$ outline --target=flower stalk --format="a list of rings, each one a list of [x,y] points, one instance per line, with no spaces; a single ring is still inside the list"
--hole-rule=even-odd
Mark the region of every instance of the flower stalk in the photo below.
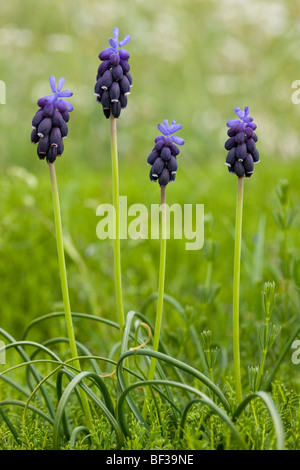
[[[166,236],[167,232],[166,227],[166,186],[161,186],[161,203],[160,207],[161,215],[161,228],[160,251],[160,262],[159,275],[158,296],[155,329],[153,340],[153,350],[158,352],[162,320],[163,310],[164,290],[165,280],[166,258]],[[156,359],[152,356],[148,377],[149,380],[153,380],[155,372]]]
[[[113,202],[115,213],[115,221],[116,225],[115,229],[114,252],[115,279],[116,289],[117,308],[121,335],[121,340],[123,334],[125,322],[124,313],[122,287],[121,262],[120,237],[120,214],[119,191],[119,178],[118,159],[117,136],[117,120],[111,113],[110,120],[111,150],[112,166],[113,188]]]
[[[161,200],[160,204],[161,222],[160,257],[158,296],[156,318],[155,329],[153,341],[153,350],[158,351],[161,328],[163,311],[166,258],[166,241],[167,237],[166,216],[166,186],[171,182],[175,181],[178,166],[177,159],[180,151],[177,145],[183,145],[185,142],[183,138],[173,135],[182,128],[181,124],[177,124],[174,119],[170,125],[166,118],[163,123],[158,124],[157,128],[162,134],[155,138],[155,144],[153,149],[147,159],[147,163],[151,166],[150,175],[150,181],[154,182],[158,181],[161,189]],[[154,379],[156,359],[152,357],[150,365],[148,379],[150,380]]]
[[[63,234],[62,229],[60,206],[57,181],[55,169],[55,164],[48,162],[52,192],[55,224],[57,245],[57,246],[61,285],[67,331],[72,356],[74,358],[74,366],[80,371],[81,369],[79,360],[77,359],[78,355],[71,312],[67,276],[64,252]],[[87,398],[84,392],[80,389],[80,395],[84,412],[90,432],[94,429],[90,408]]]
[[[240,346],[239,323],[239,307],[240,285],[241,255],[242,229],[243,205],[244,177],[240,177],[238,180],[237,197],[236,216],[235,239],[234,262],[233,296],[233,348],[234,372],[237,401],[242,402],[242,392],[240,366]]]
[[[113,197],[113,203],[115,214],[114,264],[117,308],[121,338],[121,342],[122,340],[125,324],[122,288],[121,263],[120,236],[120,209],[119,186],[118,154],[117,143],[117,127],[116,120],[120,117],[121,111],[127,107],[128,96],[132,85],[132,77],[130,73],[130,65],[128,61],[130,57],[130,53],[122,48],[132,40],[129,35],[125,36],[123,40],[119,41],[119,30],[116,26],[113,30],[113,37],[109,39],[109,46],[100,52],[99,57],[101,62],[98,68],[94,92],[98,103],[102,105],[104,115],[110,122],[111,155],[112,163]]]
[[[160,338],[162,321],[163,311],[164,291],[165,279],[166,257],[166,236],[167,232],[166,227],[166,186],[161,186],[161,202],[160,206],[161,222],[160,252],[159,282],[158,283],[158,296],[157,305],[155,326],[152,349],[157,352],[159,348],[159,342]],[[156,358],[151,356],[151,360],[148,375],[148,380],[152,380],[154,379],[156,364]],[[147,400],[145,400],[143,408],[143,416],[146,420],[147,412]],[[150,390],[148,388],[146,397],[150,398],[151,394]]]
[[[244,178],[250,178],[254,171],[254,164],[260,162],[260,157],[256,145],[258,138],[255,132],[257,126],[254,122],[253,117],[249,115],[249,106],[246,106],[243,111],[239,107],[235,107],[234,110],[238,119],[232,119],[227,122],[228,131],[227,132],[228,138],[225,143],[225,149],[228,151],[225,164],[228,166],[228,172],[234,174],[238,177],[236,215],[234,262],[233,291],[233,350],[234,372],[236,395],[238,402],[242,402],[242,393],[240,363],[240,345],[239,322],[239,307],[240,285],[242,228],[243,206]]]

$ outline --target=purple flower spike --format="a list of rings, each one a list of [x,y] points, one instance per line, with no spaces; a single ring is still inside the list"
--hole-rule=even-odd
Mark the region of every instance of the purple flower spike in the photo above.
[[[259,153],[256,147],[256,143],[258,138],[254,131],[257,127],[253,121],[253,117],[249,115],[249,108],[247,105],[243,112],[238,106],[233,109],[240,120],[230,120],[226,123],[229,128],[227,132],[229,138],[225,143],[225,148],[228,152],[226,159],[226,164],[230,173],[236,174],[240,178],[245,176],[250,178],[254,170],[254,163],[259,163]]]
[[[158,124],[157,128],[163,135],[155,138],[155,145],[146,162],[151,165],[150,176],[150,181],[158,181],[160,186],[166,186],[170,182],[174,182],[177,171],[177,156],[179,155],[180,151],[177,145],[182,145],[185,143],[184,139],[172,135],[183,127],[179,124],[176,124],[176,121],[172,121],[171,126],[166,118],[162,123]]]
[[[130,89],[132,85],[132,78],[130,72],[129,74],[130,66],[128,60],[130,56],[129,52],[121,48],[125,45],[129,43],[131,39],[128,34],[123,40],[119,41],[119,30],[115,27],[113,30],[113,37],[108,40],[110,46],[99,53],[99,58],[102,62],[99,66],[94,89],[94,93],[97,97],[97,102],[101,103],[104,114],[108,119],[111,115],[116,118],[120,117],[121,109],[127,108],[127,97],[130,93]],[[116,89],[120,89],[120,93],[116,96]]]
[[[62,139],[68,135],[68,128],[69,114],[73,109],[73,105],[64,99],[70,97],[74,94],[69,90],[62,91],[65,80],[62,76],[59,80],[56,87],[56,80],[54,76],[50,76],[49,79],[52,94],[39,99],[37,103],[40,109],[36,113],[32,121],[33,130],[31,134],[31,142],[37,144],[37,153],[40,159],[45,159],[49,163],[54,163],[57,157],[62,155],[64,149],[64,145]]]

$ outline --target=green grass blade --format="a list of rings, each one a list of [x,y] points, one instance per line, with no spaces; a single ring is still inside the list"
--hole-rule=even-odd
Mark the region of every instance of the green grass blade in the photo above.
[[[84,356],[81,356],[82,359],[85,356],[87,356],[87,359],[91,364],[93,368],[95,373],[101,375],[102,373],[98,365],[97,361],[93,358],[91,353],[87,347],[78,341],[76,341],[76,344],[79,352],[81,352]],[[64,343],[68,344],[68,338],[64,337],[59,337],[57,338],[53,338],[41,343],[43,346],[47,347],[54,344],[60,343]],[[32,353],[31,358],[35,357]]]
[[[4,410],[2,405],[7,403],[5,402],[5,400],[4,402],[0,402],[0,415],[8,427],[14,438],[18,444],[21,444],[22,442],[17,431],[15,427],[12,423]]]
[[[0,402],[0,406],[10,405],[24,407],[22,408],[27,408],[52,425],[53,425],[53,419],[49,416],[40,410],[36,407],[32,405],[29,405],[25,402],[18,400],[12,399],[8,400],[8,399]]]
[[[60,437],[61,423],[63,415],[64,415],[66,406],[69,399],[74,390],[80,385],[83,389],[94,401],[99,407],[102,411],[108,420],[115,431],[119,447],[123,444],[123,436],[120,428],[118,423],[113,415],[109,409],[99,400],[97,396],[90,391],[82,382],[85,378],[89,378],[93,380],[96,384],[100,391],[103,393],[104,388],[103,386],[104,382],[98,375],[90,372],[82,372],[75,376],[65,389],[59,401],[54,420],[53,437],[53,449],[60,449]]]
[[[84,433],[85,435],[89,437],[90,436],[90,432],[88,428],[85,426],[79,426],[75,428],[72,433],[70,439],[69,449],[72,450],[74,447],[76,443],[77,438],[80,433]],[[91,444],[91,439],[89,439],[90,441],[90,446]]]
[[[1,377],[1,380],[5,381],[7,383],[12,387],[19,391],[21,394],[26,396],[27,398],[30,392],[24,388],[19,384],[8,377],[5,377],[3,374]]]
[[[142,387],[152,385],[156,385],[161,384],[170,387],[174,387],[179,388],[183,390],[189,390],[190,393],[193,393],[199,397],[198,400],[202,403],[207,406],[217,415],[221,418],[231,431],[233,435],[238,442],[242,449],[246,449],[246,446],[243,440],[235,426],[227,414],[223,409],[219,407],[207,396],[202,392],[188,385],[177,382],[161,380],[147,380],[145,381],[137,382],[127,387],[122,393],[119,399],[118,404],[118,413],[120,425],[123,431],[126,436],[130,436],[130,431],[126,420],[125,409],[124,405],[126,400],[127,395],[134,389],[138,387]]]
[[[254,399],[259,398],[264,402],[269,412],[272,419],[276,436],[276,444],[277,450],[284,450],[285,444],[285,435],[282,421],[274,403],[270,395],[263,391],[259,391],[252,394],[245,398],[244,400],[238,407],[235,411],[232,417],[234,421],[238,418],[245,408],[250,402],[250,401]]]
[[[19,353],[23,360],[27,362],[28,363],[30,363],[30,358],[21,346],[16,344],[17,343],[15,339],[4,330],[0,328],[0,334],[4,337],[10,342],[9,344],[5,346],[6,349],[10,347],[15,347],[16,351]],[[54,408],[51,401],[49,396],[45,388],[41,386],[41,392],[43,396],[51,416],[54,417]],[[40,381],[38,372],[36,370],[32,364],[29,364],[28,367],[30,368],[31,372],[37,383]],[[38,346],[38,343],[34,343],[34,344]]]
[[[162,353],[155,351],[144,349],[139,349],[141,350],[129,351],[121,355],[118,361],[117,366],[117,376],[122,389],[124,390],[126,388],[126,384],[122,375],[122,363],[126,357],[132,356],[133,354],[142,355],[153,357],[155,356],[157,359],[162,361],[191,375],[196,378],[210,389],[218,398],[224,407],[226,411],[230,411],[230,406],[226,398],[219,388],[207,377],[199,371],[177,359]]]
[[[185,312],[184,308],[183,307],[178,300],[171,296],[165,293],[164,296],[164,301],[165,301],[171,305],[179,312],[181,316],[184,316]],[[153,293],[146,299],[141,309],[143,311],[145,311],[152,302],[158,298],[158,293]]]
[[[44,321],[52,319],[55,319],[59,317],[64,317],[64,312],[54,312],[42,316],[37,318],[29,323],[23,334],[22,339],[26,338],[30,330],[35,326]],[[107,319],[100,317],[98,317],[94,315],[82,313],[72,312],[72,317],[82,319],[90,320],[106,324],[113,327],[114,328],[119,329],[119,325],[117,323]]]

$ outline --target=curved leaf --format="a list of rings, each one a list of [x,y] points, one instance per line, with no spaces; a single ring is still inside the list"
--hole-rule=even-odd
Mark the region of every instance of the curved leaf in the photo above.
[[[269,412],[272,419],[276,435],[276,444],[277,450],[284,450],[285,442],[284,430],[281,418],[271,397],[267,393],[263,391],[259,391],[252,394],[245,398],[241,404],[238,407],[233,414],[232,419],[236,420],[251,400],[258,398],[262,399],[266,406]]]
[[[228,427],[237,441],[238,441],[242,449],[246,449],[246,446],[242,438],[233,423],[230,419],[226,412],[221,408],[216,405],[209,397],[202,392],[192,387],[182,383],[165,380],[147,380],[143,381],[137,382],[128,386],[122,393],[119,398],[118,405],[118,413],[120,425],[123,431],[126,436],[130,436],[130,432],[126,420],[124,403],[129,392],[138,387],[161,384],[170,387],[174,387],[190,391],[188,392],[193,393],[199,397],[198,400],[202,403],[210,408],[215,414],[221,418]]]
[[[91,378],[96,384],[100,391],[103,393],[103,381],[97,374],[89,372],[81,372],[73,378],[64,391],[60,398],[54,420],[53,439],[53,449],[60,449],[60,431],[62,418],[65,412],[65,408],[70,397],[72,393],[79,384],[83,389],[101,409],[115,431],[118,443],[118,446],[121,446],[123,441],[123,436],[120,428],[118,423],[113,415],[109,410],[96,395],[92,393],[90,389],[81,382],[86,378]]]

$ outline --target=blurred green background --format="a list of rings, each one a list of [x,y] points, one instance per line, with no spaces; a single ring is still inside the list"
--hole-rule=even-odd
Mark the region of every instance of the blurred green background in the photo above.
[[[205,204],[205,214],[214,221],[206,226],[204,250],[194,252],[184,250],[184,241],[172,240],[168,244],[166,292],[194,308],[197,327],[211,327],[216,338],[226,346],[230,344],[233,246],[232,228],[235,222],[236,177],[228,174],[225,162],[226,121],[235,117],[233,107],[248,105],[257,125],[261,163],[256,166],[253,178],[245,180],[244,235],[242,285],[242,326],[247,332],[245,348],[256,349],[256,344],[247,343],[262,316],[260,299],[263,282],[276,280],[280,292],[282,279],[278,275],[280,235],[273,216],[277,206],[275,188],[281,178],[290,180],[291,196],[295,206],[299,204],[300,163],[299,158],[300,107],[292,103],[292,82],[300,78],[300,5],[298,1],[178,0],[127,1],[115,0],[12,0],[0,3],[0,79],[6,83],[6,104],[0,105],[1,145],[0,200],[0,325],[18,339],[28,322],[39,316],[62,308],[55,238],[53,232],[52,200],[47,164],[37,158],[35,147],[30,143],[31,120],[37,109],[36,99],[50,93],[48,75],[66,78],[66,87],[75,93],[70,100],[74,106],[63,156],[56,164],[64,229],[67,239],[67,263],[72,311],[95,313],[116,320],[113,271],[113,241],[99,241],[96,236],[96,206],[111,202],[111,173],[109,125],[93,95],[99,52],[107,46],[113,27],[118,26],[121,39],[129,33],[132,39],[128,46],[133,84],[128,106],[118,121],[118,136],[121,195],[127,195],[129,203],[159,203],[159,186],[149,181],[146,159],[152,149],[159,121],[175,119],[183,125],[180,135],[187,141],[181,151],[176,183],[167,187],[167,201],[171,204]],[[146,298],[157,289],[159,244],[156,240],[123,240],[122,255],[125,310],[140,310]],[[218,255],[213,265],[212,279],[217,295],[208,303],[203,291],[208,267],[205,247],[211,238],[219,245]],[[183,327],[181,318],[167,305],[163,324],[166,334],[177,336]],[[294,255],[298,256],[299,220],[297,216],[289,242]],[[262,252],[257,251],[259,233],[263,237]],[[42,332],[45,337],[53,335],[48,324]],[[153,321],[154,310],[147,313]]]

